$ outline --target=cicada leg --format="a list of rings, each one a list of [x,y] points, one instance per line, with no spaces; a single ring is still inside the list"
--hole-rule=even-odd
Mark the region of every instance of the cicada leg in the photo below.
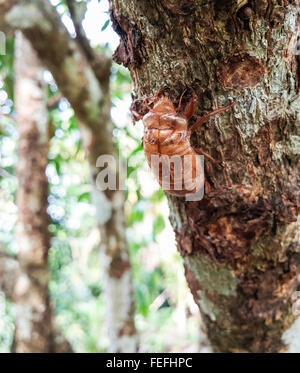
[[[195,152],[200,155],[202,155],[211,161],[212,163],[216,164],[220,163],[217,161],[207,153],[203,151],[200,149],[195,149],[194,147]]]
[[[235,105],[236,101],[233,101],[231,104],[224,107],[219,108],[210,113],[207,114],[199,118],[198,119],[195,124],[191,127],[190,131],[191,133],[193,132],[203,124],[212,116],[217,115],[215,114],[221,113],[227,110],[233,106]]]
[[[185,89],[181,95],[180,98],[178,105],[176,109],[177,114],[181,109],[182,104],[182,100],[184,96],[185,92],[186,94],[187,89]]]
[[[135,123],[136,122],[142,119],[143,117],[144,116],[138,113],[138,112],[133,109],[130,109],[130,110],[132,117],[134,125]]]
[[[184,111],[184,115],[187,119],[188,120],[193,117],[193,116],[196,112],[198,105],[198,98],[194,90],[192,90],[192,96],[186,106]]]

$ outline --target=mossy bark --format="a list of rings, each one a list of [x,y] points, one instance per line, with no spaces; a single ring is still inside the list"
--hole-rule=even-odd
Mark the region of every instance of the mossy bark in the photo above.
[[[205,321],[208,336],[215,351],[230,352],[282,352],[295,342],[288,340],[286,331],[293,327],[296,317],[292,311],[292,295],[297,289],[300,269],[299,208],[300,184],[299,161],[300,150],[299,97],[299,61],[296,50],[300,24],[298,1],[275,0],[236,1],[232,0],[186,0],[181,2],[165,0],[110,0],[112,21],[121,40],[113,58],[129,68],[135,87],[134,99],[144,99],[164,88],[175,104],[185,88],[192,88],[199,96],[198,116],[227,104],[234,98],[238,101],[233,110],[211,120],[201,127],[191,139],[195,147],[202,149],[218,161],[218,166],[205,159],[206,186],[204,199],[197,202],[187,202],[181,198],[169,197],[171,217],[180,252],[184,258],[188,282]]]

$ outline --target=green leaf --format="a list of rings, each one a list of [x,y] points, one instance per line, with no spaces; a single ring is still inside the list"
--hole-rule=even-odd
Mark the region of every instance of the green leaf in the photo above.
[[[134,223],[138,222],[141,222],[143,220],[144,216],[144,211],[138,210],[136,209],[132,211],[129,217],[129,224],[131,227]]]
[[[82,193],[78,198],[78,201],[81,202],[90,202],[90,192],[84,192],[86,193]]]
[[[110,22],[109,18],[104,24],[101,29],[101,31],[104,31],[108,26]]]
[[[153,230],[154,236],[155,238],[156,236],[156,235],[160,233],[164,230],[165,226],[165,222],[163,216],[161,215],[159,215],[154,222]]]
[[[151,300],[149,300],[149,295],[147,287],[144,285],[145,286],[138,287],[136,291],[136,301],[138,312],[145,317],[146,317],[149,311],[149,307],[151,303]]]
[[[156,203],[160,202],[165,198],[165,194],[163,190],[161,189],[160,189],[155,192],[154,193],[151,197],[152,198],[150,198],[152,202]]]

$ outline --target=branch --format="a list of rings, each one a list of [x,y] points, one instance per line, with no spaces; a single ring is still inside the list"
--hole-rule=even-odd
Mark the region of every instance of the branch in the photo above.
[[[89,61],[88,57],[76,40],[72,39],[68,32],[62,23],[58,14],[55,9],[48,1],[42,0],[11,0],[8,5],[6,1],[0,0],[0,29],[9,27],[13,29],[20,29],[31,43],[43,64],[50,70],[63,95],[69,100],[77,116],[86,126],[91,127],[95,126],[99,128],[99,117],[103,115],[103,110],[110,111],[104,107],[107,103],[106,92],[109,82],[111,60],[103,55],[98,55]]]
[[[7,35],[8,33],[11,34],[11,28],[5,21],[5,16],[8,11],[16,4],[18,0],[9,0],[11,1],[4,0],[0,0],[0,28],[1,32],[3,32]]]
[[[67,4],[72,21],[73,22],[76,34],[76,38],[87,58],[90,62],[93,69],[97,77],[101,80],[102,78],[102,61],[108,60],[110,64],[110,60],[100,51],[96,51],[91,47],[89,42],[87,38],[81,22],[82,21],[78,15],[74,6],[74,0],[66,0],[66,4]]]
[[[93,58],[93,51],[85,35],[81,22],[78,18],[74,4],[73,0],[66,0],[66,3],[76,32],[76,37],[79,42],[84,50],[84,51],[89,59]]]

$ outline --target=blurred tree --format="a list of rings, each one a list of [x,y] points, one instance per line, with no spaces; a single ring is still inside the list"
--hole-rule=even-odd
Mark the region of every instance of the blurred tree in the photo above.
[[[48,181],[45,173],[48,162],[49,136],[48,129],[47,94],[46,87],[43,77],[44,70],[29,42],[18,31],[16,39],[15,76],[15,105],[17,116],[17,124],[19,135],[17,174],[19,183],[17,196],[18,214],[17,242],[19,246],[18,257],[18,267],[12,265],[13,259],[6,259],[6,267],[10,267],[9,276],[4,273],[4,278],[11,279],[13,274],[15,284],[12,298],[14,299],[16,306],[16,314],[15,335],[13,347],[14,352],[30,353],[43,352],[70,352],[70,346],[58,335],[53,322],[49,292],[49,281],[48,252],[50,247],[49,218],[47,213]],[[5,287],[7,297],[9,286]]]
[[[121,41],[114,55],[115,61],[129,68],[135,87],[135,98],[148,98],[164,87],[175,103],[186,88],[193,88],[200,98],[200,107],[211,111],[211,101],[215,108],[227,104],[234,96],[238,101],[234,111],[203,126],[192,139],[194,145],[210,153],[219,163],[214,165],[206,158],[206,193],[201,201],[188,202],[183,199],[170,197],[171,219],[177,238],[178,246],[186,264],[186,276],[195,299],[202,313],[214,351],[231,352],[280,352],[297,344],[295,316],[292,311],[292,296],[297,287],[300,270],[299,241],[299,197],[300,193],[299,156],[299,66],[295,50],[300,27],[298,1],[202,1],[196,0],[186,1],[110,0],[112,21]]]
[[[18,214],[17,240],[19,245],[18,258],[21,273],[17,277],[14,293],[14,298],[16,305],[16,325],[14,345],[15,352],[52,352],[52,334],[51,311],[48,286],[49,282],[48,257],[48,251],[50,247],[50,235],[48,230],[49,218],[47,213],[48,183],[45,171],[48,163],[48,147],[49,149],[47,102],[46,86],[43,80],[43,70],[35,53],[21,33],[17,33],[16,42],[15,77],[15,104],[19,137],[17,174],[19,183],[17,196]]]
[[[111,106],[109,84],[111,60],[102,53],[95,52],[89,45],[83,34],[78,34],[76,40],[72,39],[63,25],[57,13],[48,1],[27,1],[13,1],[8,4],[0,4],[0,25],[21,30],[31,43],[43,64],[49,69],[62,93],[67,98],[74,110],[79,123],[83,145],[90,165],[92,186],[92,198],[95,206],[101,237],[101,245],[102,263],[104,267],[106,302],[107,307],[108,329],[110,340],[110,348],[112,352],[133,352],[137,350],[137,338],[134,320],[134,309],[133,288],[128,251],[125,237],[124,206],[124,196],[122,191],[110,191],[102,192],[96,185],[96,180],[99,170],[96,166],[98,157],[103,154],[116,155],[115,146],[112,139],[112,125],[110,117],[110,110]],[[24,18],[30,21],[24,23]],[[78,24],[77,18],[73,23]]]

